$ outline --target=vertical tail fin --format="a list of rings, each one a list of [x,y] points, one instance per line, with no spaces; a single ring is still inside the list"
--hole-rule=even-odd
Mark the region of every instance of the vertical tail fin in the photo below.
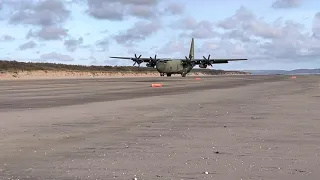
[[[194,38],[192,38],[191,43],[189,54],[189,58],[191,61],[194,57]]]

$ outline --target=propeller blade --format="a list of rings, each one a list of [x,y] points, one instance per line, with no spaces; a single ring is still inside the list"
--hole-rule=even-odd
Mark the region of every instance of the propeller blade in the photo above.
[[[208,61],[210,60],[210,56],[209,54],[207,59],[204,55],[203,58]]]
[[[139,56],[138,58],[136,54],[133,55],[135,55],[135,59],[141,59],[139,58],[143,55],[139,55]]]

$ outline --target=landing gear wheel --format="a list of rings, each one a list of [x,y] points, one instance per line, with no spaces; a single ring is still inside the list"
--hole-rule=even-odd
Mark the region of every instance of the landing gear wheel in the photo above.
[[[186,73],[182,73],[181,75],[182,77],[186,77]]]
[[[167,77],[171,77],[171,74],[167,74]]]
[[[160,73],[160,76],[164,76],[164,73]]]

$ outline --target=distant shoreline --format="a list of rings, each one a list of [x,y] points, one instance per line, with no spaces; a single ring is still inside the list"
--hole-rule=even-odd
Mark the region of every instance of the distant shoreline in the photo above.
[[[294,70],[245,70],[248,72],[252,73],[254,75],[277,75],[275,74],[282,75],[316,75],[320,74],[320,69],[296,69]]]

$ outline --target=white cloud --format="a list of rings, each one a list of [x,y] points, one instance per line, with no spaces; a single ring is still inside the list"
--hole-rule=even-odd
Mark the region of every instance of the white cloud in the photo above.
[[[11,52],[20,45],[20,49],[33,48],[35,52],[43,54],[41,58],[56,60],[72,61],[80,56],[86,55],[85,59],[93,59],[99,62],[104,62],[108,53],[120,53],[124,54],[141,51],[150,54],[159,53],[167,58],[177,54],[185,56],[188,52],[192,36],[196,41],[196,56],[201,57],[211,54],[211,58],[217,57],[222,58],[247,58],[251,61],[263,61],[268,59],[267,63],[310,61],[320,59],[320,13],[314,12],[312,26],[293,20],[287,20],[282,17],[275,18],[270,22],[270,16],[255,13],[244,5],[239,7],[235,12],[223,19],[213,21],[211,17],[216,15],[214,10],[204,17],[197,16],[200,8],[194,11],[186,9],[186,4],[174,1],[148,0],[120,0],[116,1],[110,0],[69,0],[68,2],[60,0],[31,0],[27,2],[20,0],[15,1],[5,1],[1,7],[2,12],[8,12],[8,18],[0,20],[1,25],[6,25],[20,28],[25,37],[22,38],[13,33],[3,32],[0,36],[0,40],[10,46],[2,47],[1,52]],[[272,0],[270,4],[272,12],[285,13],[290,10],[291,14],[296,7],[300,7],[306,1],[296,0]],[[65,55],[69,52],[74,52],[79,46],[83,48],[81,52]],[[20,55],[26,53],[26,56],[35,56],[28,51],[22,51]],[[78,23],[83,26],[72,26]],[[40,44],[45,42],[46,48]],[[123,29],[117,32],[113,29]],[[95,32],[105,32],[97,35]],[[58,52],[46,53],[54,50]],[[39,43],[40,39],[44,42]],[[89,34],[80,34],[84,32]]]

